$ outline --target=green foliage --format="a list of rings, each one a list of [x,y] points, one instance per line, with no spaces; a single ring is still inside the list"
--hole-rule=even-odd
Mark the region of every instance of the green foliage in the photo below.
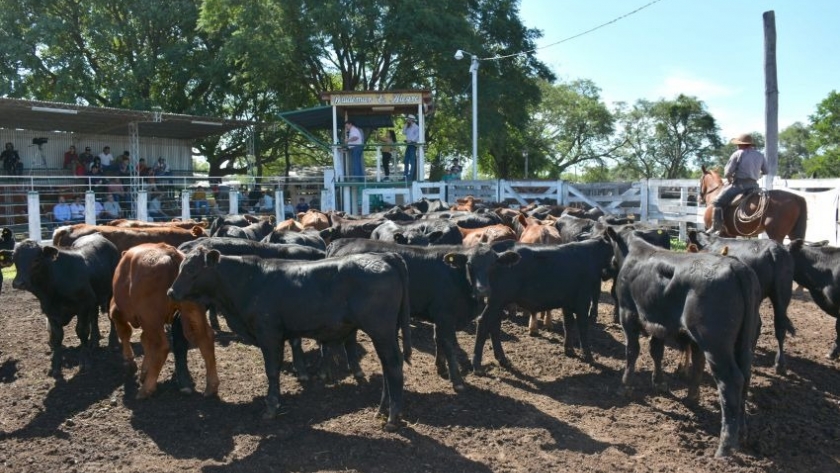
[[[835,177],[840,176],[840,94],[833,90],[817,107],[817,111],[810,116],[811,124],[810,129],[811,133],[808,142],[808,149],[813,155],[803,161],[804,172],[809,176],[816,177]]]
[[[626,145],[617,151],[616,155],[625,173],[630,177],[676,179],[690,176],[691,168],[709,163],[709,159],[722,146],[715,119],[706,109],[705,103],[698,99],[680,94],[675,100],[660,100],[656,102],[640,100],[630,109],[621,103],[617,112],[621,126],[620,139]]]
[[[687,243],[677,238],[670,238],[670,247],[671,251],[680,252],[685,252],[687,249]]]
[[[810,139],[810,129],[798,121],[780,132],[779,137],[778,170],[778,176],[785,179],[805,177],[804,162],[810,158],[811,154],[808,148],[808,143]]]

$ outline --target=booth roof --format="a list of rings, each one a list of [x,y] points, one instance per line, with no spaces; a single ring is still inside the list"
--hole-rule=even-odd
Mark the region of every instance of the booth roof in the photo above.
[[[280,113],[279,116],[283,119],[301,128],[309,131],[316,130],[332,130],[333,126],[333,117],[332,106],[321,106],[311,108]],[[392,112],[374,112],[358,109],[349,114],[350,120],[360,128],[366,129],[379,128],[389,128],[394,126],[393,121]],[[343,127],[344,123],[344,119],[341,113],[339,113],[338,122],[338,127]]]
[[[86,106],[54,102],[36,101],[8,98],[0,98],[0,128],[40,131],[54,131],[86,134],[125,135],[129,133],[128,125],[132,122],[137,122],[139,136],[191,140],[222,134],[226,132],[256,124],[256,122],[236,120],[226,120],[218,118],[168,113],[161,113],[159,122],[155,121],[155,112],[148,111]]]

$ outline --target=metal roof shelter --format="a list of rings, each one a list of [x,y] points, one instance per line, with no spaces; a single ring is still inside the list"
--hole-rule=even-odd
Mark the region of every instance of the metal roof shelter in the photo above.
[[[254,125],[255,122],[222,119],[218,118],[148,111],[86,106],[62,103],[5,98],[0,98],[0,128],[42,131],[55,131],[90,134],[118,135],[123,136],[129,133],[129,124],[136,124],[138,135],[173,139],[192,140],[220,134],[236,129]]]
[[[330,105],[281,113],[279,117],[315,142],[333,151],[335,180],[340,184],[344,181],[347,157],[343,151],[343,131],[344,123],[349,120],[363,129],[390,128],[394,126],[393,117],[411,114],[417,117],[421,140],[418,144],[417,169],[424,170],[425,132],[425,112],[431,100],[431,92],[427,90],[393,90],[389,91],[340,91],[322,92],[320,98]],[[343,199],[345,210],[352,213],[353,203],[355,197],[349,188],[345,185]],[[310,130],[332,130],[332,143],[325,143],[313,135]],[[422,173],[418,173],[418,181],[423,179]]]

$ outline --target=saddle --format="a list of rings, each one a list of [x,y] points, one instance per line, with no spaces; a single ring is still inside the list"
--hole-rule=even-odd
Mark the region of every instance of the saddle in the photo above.
[[[766,194],[766,191],[760,188],[751,188],[735,196],[728,206],[729,207],[734,207],[738,205],[744,204],[748,198],[754,194]]]

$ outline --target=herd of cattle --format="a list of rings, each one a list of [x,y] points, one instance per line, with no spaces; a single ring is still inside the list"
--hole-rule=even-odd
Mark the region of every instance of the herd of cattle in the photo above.
[[[205,395],[217,395],[220,382],[216,369],[213,328],[218,328],[217,312],[223,314],[230,329],[262,351],[268,383],[265,418],[275,417],[280,403],[279,374],[286,340],[291,344],[294,369],[301,380],[309,378],[299,339],[316,338],[325,352],[343,349],[352,375],[363,378],[356,349],[356,330],[368,334],[383,369],[383,393],[378,413],[386,418],[386,430],[399,427],[403,393],[403,366],[411,356],[410,316],[434,324],[436,372],[449,380],[457,393],[465,390],[455,332],[478,320],[471,368],[479,372],[488,336],[499,365],[508,365],[501,342],[501,322],[506,312],[517,307],[531,315],[530,330],[538,330],[538,314],[544,311],[543,327],[551,327],[551,309],[562,309],[565,328],[564,352],[592,361],[587,330],[597,315],[602,281],[612,278],[617,320],[626,334],[626,366],[621,386],[630,390],[642,332],[650,337],[654,386],[663,387],[662,360],[666,342],[683,351],[689,381],[688,402],[698,401],[701,375],[707,363],[720,393],[722,424],[717,456],[727,455],[739,445],[739,436],[746,434],[744,406],[760,324],[759,303],[768,297],[773,305],[777,372],[785,371],[784,340],[794,329],[786,314],[794,281],[808,289],[817,305],[836,319],[837,338],[828,356],[840,356],[840,249],[794,241],[787,247],[768,239],[734,240],[691,231],[689,252],[671,252],[668,232],[654,226],[553,205],[534,205],[516,210],[486,205],[470,197],[449,208],[444,202],[425,200],[361,218],[312,210],[284,222],[232,214],[208,222],[153,223],[121,220],[98,226],[80,224],[56,229],[51,247],[27,240],[17,244],[8,228],[0,231],[0,266],[16,266],[13,287],[35,294],[48,321],[52,376],[61,377],[63,329],[76,316],[76,332],[81,342],[80,370],[88,370],[100,338],[98,319],[102,311],[110,314],[109,348],[121,343],[124,366],[133,374],[137,369],[130,341],[133,329],[142,328],[143,357],[138,398],[151,396],[171,346],[164,329],[170,324],[178,388],[189,392],[195,387],[186,363],[189,343],[199,348],[206,367]]]

